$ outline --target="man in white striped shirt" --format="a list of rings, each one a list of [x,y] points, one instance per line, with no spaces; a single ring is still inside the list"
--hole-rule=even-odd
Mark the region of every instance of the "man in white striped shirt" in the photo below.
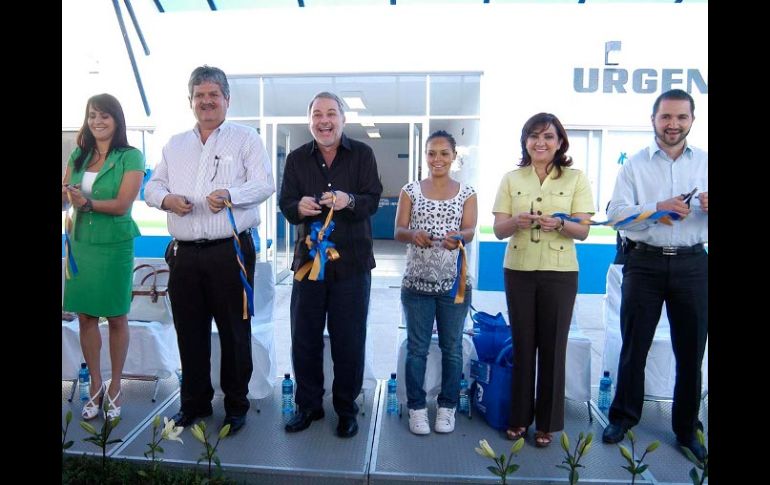
[[[146,204],[167,211],[168,230],[173,237],[164,255],[171,271],[168,285],[184,377],[181,390],[181,409],[173,418],[177,426],[190,426],[197,418],[211,415],[214,391],[210,381],[210,355],[211,321],[215,320],[219,332],[221,347],[221,386],[224,393],[225,423],[230,425],[230,435],[244,426],[249,403],[247,398],[248,384],[252,373],[250,317],[244,318],[244,294],[230,220],[225,209],[225,200],[230,200],[249,284],[253,287],[256,253],[250,230],[260,224],[258,205],[273,194],[275,186],[269,159],[261,139],[254,129],[225,121],[230,95],[228,82],[224,72],[215,67],[201,66],[193,71],[188,84],[191,107],[197,120],[194,129],[173,136],[163,149],[162,157],[145,189]]]

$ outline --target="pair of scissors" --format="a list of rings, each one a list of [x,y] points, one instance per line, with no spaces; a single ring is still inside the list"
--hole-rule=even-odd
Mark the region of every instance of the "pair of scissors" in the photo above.
[[[698,190],[696,186],[691,192],[684,194],[680,194],[683,198],[683,202],[685,202],[689,209],[692,197],[693,197]]]

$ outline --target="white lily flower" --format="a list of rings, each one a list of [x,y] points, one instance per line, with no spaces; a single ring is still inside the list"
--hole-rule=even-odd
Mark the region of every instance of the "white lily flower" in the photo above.
[[[172,418],[171,420],[164,416],[164,428],[162,432],[162,438],[167,440],[174,441],[178,441],[183,444],[183,440],[179,437],[183,431],[184,427],[175,426],[175,422]]]
[[[489,458],[496,458],[495,453],[486,440],[479,440],[479,448],[475,448],[475,450],[479,455],[488,457]]]

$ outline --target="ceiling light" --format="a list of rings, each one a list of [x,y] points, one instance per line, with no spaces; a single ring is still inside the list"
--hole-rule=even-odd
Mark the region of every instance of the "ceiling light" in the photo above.
[[[343,94],[342,97],[349,110],[365,110],[366,108],[360,93],[355,94],[351,93],[349,94]]]
[[[370,121],[361,121],[360,124],[363,127],[375,127],[375,123]]]
[[[381,138],[381,136],[379,130],[375,128],[376,129],[367,129],[366,132],[369,138]]]

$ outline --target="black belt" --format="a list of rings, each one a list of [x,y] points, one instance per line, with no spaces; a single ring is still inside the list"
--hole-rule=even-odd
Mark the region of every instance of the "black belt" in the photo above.
[[[659,247],[640,242],[629,241],[632,243],[632,249],[634,250],[652,253],[665,256],[689,255],[702,253],[704,250],[704,244],[698,244],[691,246],[667,246]]]
[[[217,239],[201,239],[190,241],[176,240],[180,246],[192,246],[200,248],[213,246],[228,242],[232,243],[232,236],[227,238]],[[243,238],[249,235],[251,231],[247,230],[239,233],[239,238]]]

